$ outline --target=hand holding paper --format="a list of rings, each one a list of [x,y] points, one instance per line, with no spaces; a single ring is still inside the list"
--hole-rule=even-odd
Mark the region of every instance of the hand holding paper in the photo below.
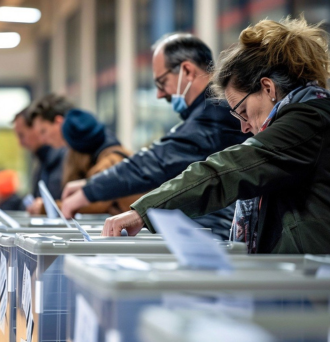
[[[128,236],[135,236],[142,228],[144,224],[143,220],[137,212],[133,210],[120,214],[106,219],[103,230],[101,234],[103,236],[123,236],[122,231],[126,230]]]

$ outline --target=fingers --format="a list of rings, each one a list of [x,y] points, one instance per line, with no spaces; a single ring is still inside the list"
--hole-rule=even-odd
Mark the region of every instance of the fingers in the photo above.
[[[85,186],[87,181],[84,179],[80,179],[82,180],[73,181],[66,184],[62,193],[62,197],[61,195],[62,201]]]
[[[62,201],[62,206],[61,210],[65,218],[68,219],[72,217],[74,217],[73,210],[71,209],[69,204],[64,201],[63,203]]]
[[[90,203],[86,197],[83,192],[83,190],[79,190],[67,198],[62,202],[62,211],[65,217],[68,218],[73,217],[74,214],[81,208],[88,206]]]
[[[101,234],[103,236],[122,236],[122,231],[124,235],[126,231],[127,235],[133,236],[137,234],[142,228],[144,223],[142,219],[137,212],[132,210],[106,219],[103,230]]]
[[[71,192],[70,183],[68,183],[63,190],[62,195],[61,197],[62,201],[66,199],[66,198],[70,196]]]
[[[39,197],[33,201],[33,202],[26,210],[28,211],[30,215],[38,215],[42,212],[41,211],[43,205],[43,202],[41,198]]]

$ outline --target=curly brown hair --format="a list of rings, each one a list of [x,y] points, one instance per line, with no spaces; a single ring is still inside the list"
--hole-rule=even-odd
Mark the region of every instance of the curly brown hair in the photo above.
[[[326,88],[330,72],[330,65],[328,49],[329,36],[326,31],[321,28],[322,22],[315,25],[308,25],[302,14],[299,19],[292,19],[288,17],[278,22],[266,19],[253,26],[250,26],[242,31],[239,37],[239,42],[221,53],[212,75],[212,90],[216,96],[222,98],[226,87],[230,83],[237,90],[244,92],[257,92],[261,89],[260,78],[269,76],[274,82],[281,98],[297,87],[303,85],[310,81],[317,81],[320,86]]]

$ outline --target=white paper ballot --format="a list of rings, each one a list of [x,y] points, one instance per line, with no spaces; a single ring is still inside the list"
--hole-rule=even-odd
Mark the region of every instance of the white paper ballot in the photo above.
[[[54,218],[61,217],[64,222],[67,226],[68,228],[72,228],[58,207],[55,201],[45,185],[44,181],[40,180],[38,183],[40,193],[44,203],[45,208],[48,218]]]
[[[7,285],[8,287],[7,276],[7,262],[6,257],[2,254],[4,253],[0,253],[1,257],[0,258],[0,329],[1,329],[3,333],[5,333],[4,328],[5,330],[5,318],[7,306],[8,298],[8,292]]]
[[[24,208],[26,208],[32,205],[34,201],[35,198],[34,197],[32,194],[27,194],[23,199],[22,201],[24,206],[26,207]]]
[[[83,235],[84,241],[91,242],[93,241],[89,234],[84,230],[76,220],[72,219],[72,220],[74,223],[76,227],[82,234]]]
[[[219,247],[209,234],[197,229],[199,225],[185,215],[179,210],[148,209],[147,213],[148,217],[158,233],[162,234],[167,243],[168,247],[178,260],[181,265],[196,268],[231,270],[233,269],[224,250]]]
[[[15,220],[8,215],[2,210],[0,208],[0,217],[10,226],[8,227],[15,228],[20,228],[20,224]]]
[[[43,201],[47,215],[48,218],[56,218],[60,216],[55,207],[57,207],[56,203],[51,195],[48,190],[43,180],[40,180],[38,183],[40,193],[43,200]]]
[[[98,322],[97,317],[95,313],[91,307],[85,299],[81,294],[76,294],[76,312],[75,319],[74,338],[74,342],[98,342]]]
[[[27,342],[31,342],[32,340],[33,328],[34,326],[32,310],[32,300],[31,283],[31,279],[30,272],[28,268],[24,262],[23,278],[22,289],[22,307],[26,317],[27,336],[26,340]]]

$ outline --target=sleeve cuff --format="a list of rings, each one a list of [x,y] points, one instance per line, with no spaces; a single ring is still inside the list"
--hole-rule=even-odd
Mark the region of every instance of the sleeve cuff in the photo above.
[[[92,190],[92,186],[88,182],[82,189],[85,195],[89,202],[93,203],[94,202],[98,201],[95,197]]]
[[[146,227],[152,234],[156,234],[156,232],[151,223],[149,219],[148,218],[147,214],[146,214],[143,216],[142,217],[139,211],[135,206],[134,204],[131,206],[130,206],[132,210],[134,210],[138,212],[142,218],[142,219],[144,222]]]

